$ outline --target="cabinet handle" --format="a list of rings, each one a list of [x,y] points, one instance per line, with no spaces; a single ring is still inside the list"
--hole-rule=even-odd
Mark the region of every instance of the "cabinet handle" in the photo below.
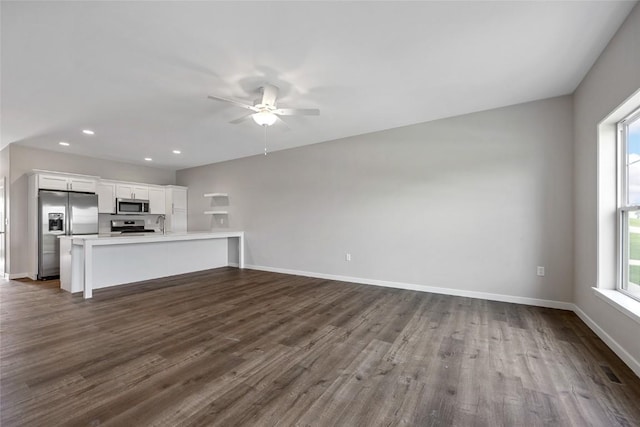
[[[174,211],[174,203],[172,203],[172,214],[176,213]]]

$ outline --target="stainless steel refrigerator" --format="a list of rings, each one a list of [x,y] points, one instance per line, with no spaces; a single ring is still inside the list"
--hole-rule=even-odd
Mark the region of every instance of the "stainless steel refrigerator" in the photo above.
[[[60,275],[60,244],[58,236],[64,235],[98,234],[98,198],[96,194],[72,192],[40,190],[38,196],[39,213],[38,266],[38,279],[52,278]]]

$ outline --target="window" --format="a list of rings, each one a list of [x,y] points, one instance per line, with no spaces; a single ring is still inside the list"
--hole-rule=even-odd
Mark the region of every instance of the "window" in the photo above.
[[[618,150],[618,196],[619,252],[619,258],[618,290],[640,301],[640,108],[624,118],[617,124]]]

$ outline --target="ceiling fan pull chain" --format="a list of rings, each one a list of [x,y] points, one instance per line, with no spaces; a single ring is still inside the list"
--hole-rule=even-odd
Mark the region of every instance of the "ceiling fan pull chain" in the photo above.
[[[264,132],[264,154],[266,157],[267,153],[267,127],[269,127],[265,124],[264,126],[263,124]]]

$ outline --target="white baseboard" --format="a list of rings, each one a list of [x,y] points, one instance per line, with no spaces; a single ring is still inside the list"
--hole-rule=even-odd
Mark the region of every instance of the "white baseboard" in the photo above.
[[[637,376],[640,377],[640,361],[637,360],[621,346],[605,331],[582,310],[576,305],[574,305],[573,310],[576,314],[598,337],[604,341],[611,350],[622,359]]]
[[[8,276],[8,278],[9,280],[25,278],[30,278],[29,274],[27,273],[12,273],[4,276]]]
[[[239,263],[231,262],[230,263],[229,261],[228,266],[233,267],[239,267]]]
[[[302,276],[363,284],[426,292],[456,296],[466,297],[496,301],[522,304],[573,311],[574,304],[566,302],[499,294],[438,287],[398,282],[369,279],[312,272],[269,267],[253,265],[245,265],[246,268],[250,269]]]

